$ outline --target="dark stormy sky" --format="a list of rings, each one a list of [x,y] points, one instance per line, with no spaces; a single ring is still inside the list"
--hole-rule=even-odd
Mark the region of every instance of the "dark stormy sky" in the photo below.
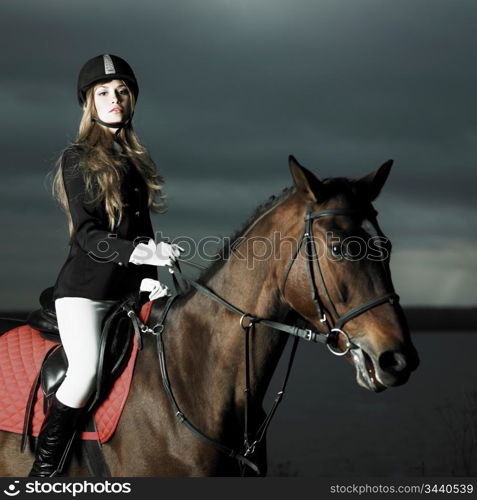
[[[53,284],[67,254],[66,224],[64,216],[49,194],[47,174],[60,150],[75,136],[81,113],[74,94],[78,70],[86,60],[101,53],[117,54],[128,60],[135,70],[141,88],[134,124],[165,178],[170,212],[152,217],[155,230],[171,237],[229,236],[259,204],[291,183],[287,162],[290,153],[319,176],[361,177],[389,158],[396,160],[390,178],[377,203],[382,228],[393,241],[393,278],[404,304],[461,305],[476,304],[477,241],[476,222],[477,84],[477,3],[473,0],[175,0],[34,1],[2,0],[0,20],[2,108],[0,210],[2,238],[0,261],[2,310],[35,308],[40,290]]]

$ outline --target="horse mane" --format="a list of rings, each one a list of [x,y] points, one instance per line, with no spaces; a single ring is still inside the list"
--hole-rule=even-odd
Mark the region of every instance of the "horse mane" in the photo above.
[[[218,252],[218,258],[212,264],[202,271],[197,280],[201,283],[205,282],[221,268],[230,254],[230,250],[234,247],[235,242],[243,235],[252,223],[268,210],[277,205],[294,192],[295,186],[287,186],[277,195],[273,194],[264,202],[260,204],[242,225],[239,229],[235,230],[231,236],[227,239],[222,247]],[[348,178],[342,177],[323,178],[321,182],[326,185],[326,193],[327,199],[331,199],[339,195],[343,195],[348,198],[353,198],[355,194],[354,185],[354,181]]]
[[[218,258],[208,267],[202,271],[197,280],[198,282],[202,283],[206,281],[222,267],[229,255],[229,251],[233,248],[235,243],[246,231],[251,224],[263,214],[274,206],[277,205],[291,194],[294,190],[294,186],[289,186],[284,188],[279,195],[272,194],[266,201],[260,204],[242,225],[239,229],[235,230],[231,236],[225,241],[223,246],[218,251]]]
[[[224,244],[217,253],[218,258],[209,266],[202,270],[196,281],[204,285],[225,263],[229,255],[229,251],[233,248],[236,241],[245,233],[252,223],[268,210],[277,205],[289,196],[295,191],[295,186],[287,186],[277,195],[273,194],[265,201],[259,205],[245,221],[240,228],[234,231],[230,237],[225,240]],[[321,182],[326,185],[326,195],[328,200],[340,195],[347,197],[352,197],[355,193],[353,180],[342,177],[322,178]],[[195,288],[191,287],[178,299],[183,303],[189,299],[193,295]]]

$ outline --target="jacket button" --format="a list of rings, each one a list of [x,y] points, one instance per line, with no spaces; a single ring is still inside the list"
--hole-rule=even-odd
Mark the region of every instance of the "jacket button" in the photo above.
[[[135,187],[134,190],[136,192],[140,191],[139,190],[139,188]]]
[[[140,211],[136,211],[135,214],[137,216],[141,215],[140,214]]]
[[[118,262],[118,265],[121,266],[124,264],[122,262]]]

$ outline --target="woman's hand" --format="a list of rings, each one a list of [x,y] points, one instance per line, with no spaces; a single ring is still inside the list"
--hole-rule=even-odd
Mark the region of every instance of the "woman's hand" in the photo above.
[[[169,289],[166,285],[162,285],[159,281],[148,278],[144,278],[141,282],[140,287],[140,291],[145,292],[143,291],[149,292],[149,300],[154,300],[166,296],[170,296],[171,294]]]
[[[148,243],[139,243],[134,250],[130,257],[129,261],[137,265],[146,264],[158,266],[172,266],[172,264],[184,249],[176,244],[170,244],[165,242],[161,242],[156,245],[153,239],[149,239]]]

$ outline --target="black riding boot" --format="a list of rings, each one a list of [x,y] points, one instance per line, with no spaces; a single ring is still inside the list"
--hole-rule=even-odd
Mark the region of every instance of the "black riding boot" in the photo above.
[[[49,404],[46,416],[43,423],[38,437],[35,460],[28,477],[51,477],[59,475],[65,461],[80,418],[83,413],[84,408],[73,408],[63,404],[54,395],[51,403]]]

